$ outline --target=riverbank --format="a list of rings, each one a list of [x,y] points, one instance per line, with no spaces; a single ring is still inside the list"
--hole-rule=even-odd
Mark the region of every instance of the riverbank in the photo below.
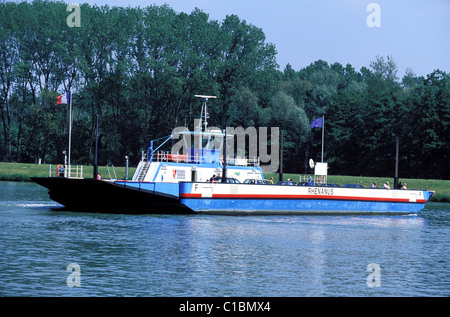
[[[52,176],[56,176],[56,170],[57,164],[52,164],[50,169],[50,164],[36,164],[14,163],[10,163],[0,162],[0,181],[9,181],[30,182],[32,177],[48,177],[50,172]],[[99,174],[105,179],[125,179],[126,167],[99,166],[98,169]],[[82,175],[84,177],[93,177],[93,166],[83,166]],[[72,166],[72,173],[77,173],[77,171],[81,177],[81,170],[80,166]],[[128,171],[128,178],[131,179],[135,171],[136,167],[130,167]]]
[[[31,177],[49,177],[49,164],[40,164],[8,163],[0,162],[0,181],[18,181],[27,182],[31,181]],[[408,189],[425,189],[437,192],[431,200],[438,202],[450,202],[450,181],[446,180],[418,179],[400,179],[404,184],[406,181]],[[367,188],[375,181],[380,188],[387,180],[392,185],[394,182],[393,178],[371,177],[363,177],[330,175],[328,178],[328,183],[335,183],[341,186],[345,184],[359,184]],[[99,166],[99,172],[103,178],[107,179],[111,178],[120,179],[125,179],[125,167],[114,167]],[[83,177],[92,177],[93,171],[93,166],[83,166]],[[299,174],[283,174],[284,181],[291,177],[295,181],[299,181]],[[278,182],[279,178],[279,173],[265,174],[266,178],[274,177],[274,183]],[[130,167],[128,171],[128,178],[131,178],[135,171],[136,167]],[[55,175],[56,168],[56,164],[52,166],[52,175]]]
[[[427,189],[425,190],[435,191],[435,194],[431,200],[435,202],[450,202],[450,180],[417,179],[411,179],[401,178],[400,181],[407,184],[407,189]],[[328,175],[327,179],[328,183],[333,183],[341,186],[345,184],[359,184],[368,189],[375,181],[378,187],[382,187],[387,180],[391,185],[394,184],[394,179],[389,177],[373,177],[351,176]],[[283,180],[286,180],[291,177],[295,182],[299,181],[300,174],[283,174]],[[279,173],[265,174],[266,179],[274,178],[274,183],[279,181]]]

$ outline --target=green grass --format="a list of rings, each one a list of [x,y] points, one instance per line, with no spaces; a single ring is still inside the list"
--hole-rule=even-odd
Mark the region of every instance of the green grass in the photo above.
[[[435,195],[433,196],[432,201],[443,202],[450,202],[450,181],[446,180],[420,179],[402,179],[401,177],[400,181],[407,184],[407,189],[423,189],[435,191]],[[394,183],[394,179],[389,177],[385,178],[379,177],[346,176],[328,175],[328,183],[335,183],[341,186],[345,184],[359,184],[367,188],[374,182],[376,182],[378,187],[382,187],[387,180],[391,185]],[[291,177],[295,181],[299,181],[299,174],[284,174],[283,177],[284,181]],[[279,173],[273,173],[271,174],[265,174],[265,179],[270,179],[270,177],[274,177],[274,183],[279,181]]]
[[[40,164],[42,165],[35,164],[13,163],[6,163],[0,162],[0,181],[21,181],[26,182],[31,181],[31,177],[49,177],[49,164]],[[98,170],[101,176],[105,179],[114,178],[121,179],[125,179],[125,167],[114,167],[114,171],[110,165],[109,169],[105,166],[99,166]],[[93,177],[93,166],[83,166],[83,177],[88,178]],[[52,176],[56,176],[56,170],[57,164],[51,164],[51,170]],[[134,167],[130,167],[128,173],[129,180],[132,177],[136,168]],[[76,171],[76,167],[72,165],[72,176]],[[81,172],[81,168],[79,166],[77,171]]]
[[[4,163],[0,161],[0,181],[21,181],[26,182],[31,181],[31,177],[49,177],[49,164],[43,164]],[[445,202],[450,202],[450,181],[446,180],[410,179],[400,179],[404,184],[406,181],[408,189],[423,189],[435,191],[432,201]],[[342,186],[349,183],[358,183],[365,187],[369,187],[375,181],[380,188],[388,180],[390,184],[394,183],[393,178],[369,177],[339,176],[331,175],[328,178],[328,183],[335,183]],[[114,167],[115,175],[112,167],[109,167],[109,173],[107,166],[99,166],[99,172],[104,179],[114,178],[121,179],[125,179],[125,167]],[[92,176],[93,170],[93,166],[83,166],[83,176],[88,178]],[[274,176],[274,183],[278,182],[279,178],[279,173],[274,173],[270,174],[265,174],[265,178],[269,179]],[[295,182],[299,180],[299,174],[284,174],[283,179],[293,178]],[[135,171],[136,167],[130,167],[128,174],[130,180]],[[56,164],[52,164],[52,176],[56,176]]]

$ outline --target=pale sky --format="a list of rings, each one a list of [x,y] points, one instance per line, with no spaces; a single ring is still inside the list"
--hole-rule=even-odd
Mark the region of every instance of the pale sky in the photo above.
[[[142,7],[167,4],[176,11],[190,13],[197,7],[209,15],[210,19],[221,21],[228,15],[235,14],[241,19],[263,30],[266,36],[267,42],[274,44],[277,51],[277,61],[282,71],[288,63],[297,71],[320,59],[330,63],[339,62],[344,66],[349,63],[357,70],[364,66],[369,67],[371,61],[375,60],[377,55],[385,57],[391,54],[399,68],[398,76],[401,78],[405,73],[406,68],[411,68],[415,74],[425,76],[437,68],[450,73],[450,0],[284,0],[83,0],[79,2],[99,5]],[[379,4],[381,26],[372,28],[367,25],[367,19],[372,12],[367,12],[367,6],[372,3]],[[74,0],[66,3],[78,3]]]

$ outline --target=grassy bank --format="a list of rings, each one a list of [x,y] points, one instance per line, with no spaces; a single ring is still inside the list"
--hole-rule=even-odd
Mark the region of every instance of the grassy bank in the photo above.
[[[444,202],[450,202],[450,181],[446,180],[410,179],[402,179],[400,181],[407,184],[407,189],[423,189],[435,191],[435,194],[431,201]],[[379,177],[344,176],[330,175],[328,178],[328,183],[335,183],[341,186],[345,184],[359,184],[367,188],[374,182],[376,182],[378,187],[382,187],[387,180],[391,185],[394,184],[394,179],[389,177],[385,178]],[[284,174],[283,177],[284,181],[291,177],[295,181],[299,181],[299,174]],[[265,175],[266,178],[274,177],[274,183],[278,182],[280,174],[274,173]]]
[[[49,164],[44,164],[40,165],[36,164],[10,163],[4,163],[0,162],[0,181],[31,181],[31,177],[49,177]],[[406,181],[408,189],[423,189],[432,190],[436,192],[432,200],[442,202],[450,202],[450,181],[442,180],[412,179],[400,179],[404,184]],[[390,185],[394,183],[393,178],[367,177],[339,176],[330,175],[328,178],[328,183],[335,183],[341,185],[352,183],[358,183],[365,187],[369,187],[375,181],[380,188],[384,182],[389,181]],[[114,167],[114,172],[111,166],[109,169],[105,166],[99,166],[99,172],[103,178],[108,179],[110,178],[125,179],[125,167]],[[93,166],[83,166],[83,177],[92,177],[93,171]],[[299,179],[299,174],[284,174],[283,179],[293,178],[297,182]],[[266,179],[273,177],[276,183],[279,179],[279,173],[265,174]],[[134,172],[136,167],[130,167],[128,174],[130,180]],[[52,175],[55,176],[56,164],[52,165]]]
[[[12,163],[6,163],[0,162],[0,181],[21,181],[26,182],[31,181],[31,177],[49,177],[49,164],[40,164],[42,165],[34,164]],[[125,179],[125,174],[126,170],[125,167],[113,167],[99,166],[98,170],[101,176],[105,179],[114,178],[121,179]],[[88,178],[93,176],[93,166],[83,166],[82,176]],[[136,168],[134,167],[130,167],[128,173],[129,180],[132,177]],[[56,176],[56,164],[51,164],[51,170],[52,176]],[[72,173],[76,173],[77,169],[73,165],[72,169]],[[81,173],[81,168],[78,166],[78,172]]]

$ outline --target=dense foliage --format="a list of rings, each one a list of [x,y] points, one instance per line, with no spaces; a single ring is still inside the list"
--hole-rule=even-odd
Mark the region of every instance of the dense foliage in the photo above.
[[[219,127],[230,126],[281,127],[284,137],[284,170],[297,173],[310,172],[307,163],[310,158],[321,160],[321,129],[310,129],[309,122],[325,115],[325,158],[333,174],[384,176],[393,174],[395,163],[395,138],[400,137],[400,177],[449,178],[450,75],[437,69],[424,77],[414,75],[410,70],[399,80],[394,59],[379,57],[367,67],[357,71],[350,65],[332,64],[319,60],[296,72],[289,64],[283,71],[278,71],[275,46],[266,42],[263,31],[234,15],[228,16],[222,21],[209,20],[209,15],[197,9],[190,14],[178,13],[168,6],[151,6],[140,8],[81,5],[81,27],[67,27],[67,3],[39,0],[31,3],[0,2],[0,92],[1,128],[0,157],[1,161],[36,162],[39,158],[46,162],[60,162],[68,142],[68,105],[56,105],[56,96],[66,91],[73,91],[72,163],[92,163],[94,136],[94,115],[100,115],[100,144],[99,163],[122,165],[127,154],[135,164],[151,139],[170,134],[175,127],[188,125],[192,130],[192,115],[199,115],[201,104],[194,94],[211,94],[219,97],[209,104],[211,124]]]

